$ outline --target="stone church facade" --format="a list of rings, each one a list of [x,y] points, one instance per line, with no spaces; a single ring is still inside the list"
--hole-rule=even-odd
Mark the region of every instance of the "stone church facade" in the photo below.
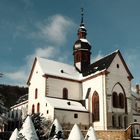
[[[76,123],[82,125],[86,129],[88,126],[93,125],[95,130],[99,131],[102,130],[115,130],[126,129],[133,120],[132,106],[131,91],[131,81],[133,77],[120,51],[117,50],[96,61],[91,63],[90,59],[91,53],[91,45],[88,41],[86,37],[87,35],[87,31],[83,22],[83,15],[82,13],[81,23],[78,29],[78,38],[74,44],[73,49],[74,65],[65,64],[60,62],[55,61],[44,58],[36,57],[33,64],[27,83],[29,88],[28,99],[25,104],[18,105],[12,110],[16,109],[21,108],[21,105],[26,106],[27,110],[26,114],[41,113],[45,117],[52,120],[56,118],[58,119],[60,123],[67,123],[72,125]]]

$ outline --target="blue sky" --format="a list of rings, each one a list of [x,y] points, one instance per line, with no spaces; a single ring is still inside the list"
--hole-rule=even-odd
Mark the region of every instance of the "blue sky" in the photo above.
[[[85,9],[84,22],[88,32],[87,38],[92,45],[92,60],[95,60],[116,50],[119,48],[134,77],[133,84],[140,82],[139,74],[140,64],[140,7],[140,0],[0,0],[0,72],[4,73],[3,78],[0,78],[0,84],[25,85],[33,62],[33,60],[36,55],[63,62],[73,64],[73,60],[72,49],[73,45],[77,38],[77,30],[80,23],[80,10],[82,6]]]

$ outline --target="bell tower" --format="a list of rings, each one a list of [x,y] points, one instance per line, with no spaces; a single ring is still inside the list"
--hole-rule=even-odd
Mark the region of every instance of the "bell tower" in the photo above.
[[[74,63],[75,68],[81,73],[85,72],[83,71],[85,70],[89,67],[90,63],[90,59],[91,51],[90,53],[91,47],[91,46],[87,39],[86,40],[87,31],[84,25],[83,16],[84,16],[83,7],[81,10],[81,22],[77,33],[78,39],[75,43],[73,47]]]

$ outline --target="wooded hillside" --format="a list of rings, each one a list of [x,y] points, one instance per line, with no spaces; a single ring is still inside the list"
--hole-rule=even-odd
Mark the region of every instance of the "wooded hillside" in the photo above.
[[[8,108],[16,104],[16,102],[19,98],[20,97],[28,93],[28,88],[26,87],[22,87],[7,85],[1,85],[0,83],[0,93],[4,98],[3,97],[4,103],[4,105]]]

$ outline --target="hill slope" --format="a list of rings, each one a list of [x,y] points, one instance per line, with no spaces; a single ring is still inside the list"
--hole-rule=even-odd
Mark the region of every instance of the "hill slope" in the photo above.
[[[24,95],[28,93],[28,88],[26,87],[22,87],[7,85],[1,85],[0,83],[0,94],[4,97],[3,100],[4,103],[7,108],[8,108],[16,104],[16,102],[19,98],[19,97]]]

